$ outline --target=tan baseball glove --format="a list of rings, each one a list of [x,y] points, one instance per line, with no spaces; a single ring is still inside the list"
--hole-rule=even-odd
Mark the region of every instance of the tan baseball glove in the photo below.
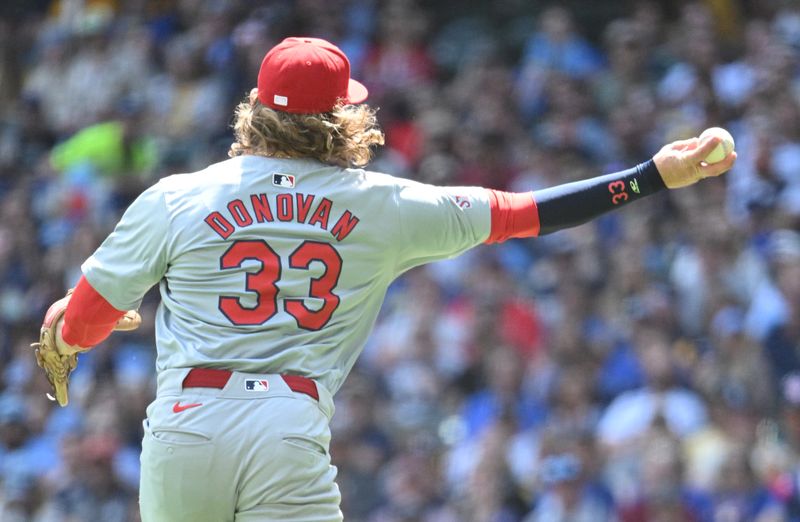
[[[31,345],[35,350],[37,364],[43,368],[48,379],[54,390],[54,397],[48,394],[49,398],[58,402],[61,407],[68,405],[68,385],[70,375],[77,365],[77,357],[78,353],[91,349],[67,344],[62,337],[63,318],[73,290],[71,288],[64,298],[57,301],[50,306],[45,316],[40,332],[40,341]],[[141,323],[141,318],[137,311],[128,311],[116,324],[114,331],[127,331],[137,329]]]

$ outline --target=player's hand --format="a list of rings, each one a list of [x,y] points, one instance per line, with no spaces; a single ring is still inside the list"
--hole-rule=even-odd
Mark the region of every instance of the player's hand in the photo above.
[[[63,338],[62,333],[66,309],[72,295],[72,288],[65,297],[57,301],[49,307],[40,330],[40,337],[39,342],[32,345],[37,363],[45,372],[47,378],[53,388],[53,394],[52,399],[57,401],[60,406],[66,406],[69,400],[68,393],[70,375],[77,365],[77,355],[89,349],[84,347],[68,344]],[[136,311],[129,311],[117,321],[114,330],[119,331],[128,331],[137,328],[141,322],[141,318]]]
[[[726,158],[717,163],[707,164],[704,160],[715,147],[720,143],[720,139],[716,137],[707,137],[701,141],[698,137],[686,140],[676,141],[665,146],[652,158],[667,188],[674,189],[691,185],[704,178],[718,176],[729,170],[735,162],[737,156],[735,151],[731,152]]]

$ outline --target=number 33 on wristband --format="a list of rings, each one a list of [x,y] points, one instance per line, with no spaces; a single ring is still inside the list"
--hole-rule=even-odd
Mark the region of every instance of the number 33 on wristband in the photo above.
[[[616,180],[608,184],[608,189],[612,196],[611,198],[612,204],[617,205],[629,199],[629,195],[626,191],[626,186],[624,182],[620,180]]]

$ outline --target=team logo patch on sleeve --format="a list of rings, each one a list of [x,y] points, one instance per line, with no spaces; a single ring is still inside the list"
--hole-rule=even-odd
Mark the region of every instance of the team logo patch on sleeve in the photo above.
[[[456,195],[452,197],[456,203],[460,208],[464,209],[468,209],[472,207],[471,201],[469,197],[461,195]]]
[[[245,389],[248,391],[263,392],[269,390],[269,383],[267,380],[247,379],[245,382]]]
[[[273,173],[273,185],[284,188],[295,188],[295,176],[293,175],[277,173]]]

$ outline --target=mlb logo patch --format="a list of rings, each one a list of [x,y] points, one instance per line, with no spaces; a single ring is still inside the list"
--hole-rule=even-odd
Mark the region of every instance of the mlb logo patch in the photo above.
[[[269,390],[269,382],[266,380],[246,379],[245,384],[246,391],[263,392]]]
[[[273,185],[284,188],[295,188],[295,176],[293,175],[277,173],[273,173]]]

